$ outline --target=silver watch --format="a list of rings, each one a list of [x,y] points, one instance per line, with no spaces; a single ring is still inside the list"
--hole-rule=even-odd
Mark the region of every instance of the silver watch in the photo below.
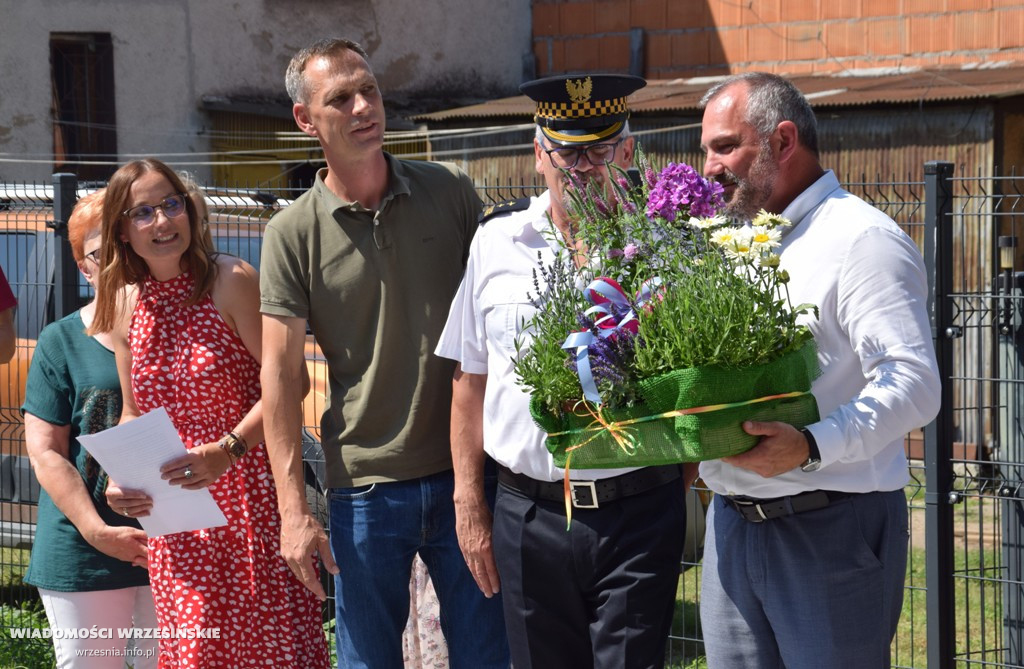
[[[808,443],[809,451],[809,457],[800,466],[801,470],[808,473],[817,471],[821,466],[821,459],[820,452],[813,434],[805,428],[800,430]]]

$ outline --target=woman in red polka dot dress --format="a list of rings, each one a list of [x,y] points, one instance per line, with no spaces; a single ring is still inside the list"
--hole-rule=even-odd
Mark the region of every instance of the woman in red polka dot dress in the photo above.
[[[328,659],[318,600],[292,574],[279,551],[280,523],[273,480],[264,444],[259,379],[261,347],[258,277],[253,267],[234,257],[209,253],[202,243],[197,212],[177,174],[157,159],[130,162],[116,172],[109,183],[104,210],[103,264],[93,328],[112,328],[125,399],[122,422],[164,406],[189,452],[161,469],[165,480],[188,489],[208,488],[229,522],[226,526],[149,538],[149,569],[159,625],[176,629],[180,638],[160,639],[160,669],[248,669],[258,667],[326,668]],[[150,498],[114,487],[107,491],[111,506],[130,517],[148,514]],[[118,314],[114,304],[104,299],[127,283],[140,286],[137,306],[132,314]]]

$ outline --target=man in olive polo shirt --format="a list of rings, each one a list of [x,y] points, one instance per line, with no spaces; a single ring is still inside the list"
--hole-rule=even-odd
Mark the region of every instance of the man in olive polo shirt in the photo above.
[[[385,119],[380,92],[363,50],[351,41],[331,39],[317,42],[296,54],[288,68],[286,83],[299,129],[320,141],[327,163],[312,188],[268,224],[261,262],[261,310],[264,316],[262,381],[266,437],[282,515],[282,552],[296,576],[321,597],[325,596],[313,569],[312,554],[317,550],[336,580],[338,663],[346,667],[402,667],[401,635],[409,612],[409,575],[414,556],[419,553],[427,566],[441,605],[441,626],[449,644],[450,667],[508,667],[508,653],[499,598],[484,598],[463,561],[456,536],[449,431],[452,363],[432,355],[464,268],[481,203],[469,178],[452,165],[396,159],[382,151]],[[304,495],[300,445],[302,373],[307,320],[328,362],[330,400],[321,425],[330,497],[330,543],[309,510]]]

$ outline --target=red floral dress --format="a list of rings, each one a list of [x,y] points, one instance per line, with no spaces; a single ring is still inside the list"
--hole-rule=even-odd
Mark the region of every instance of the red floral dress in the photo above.
[[[149,572],[160,628],[191,629],[220,638],[187,638],[197,634],[177,632],[180,638],[160,639],[160,668],[247,669],[258,667],[325,668],[329,662],[318,601],[293,575],[279,551],[280,518],[265,445],[260,443],[208,488],[229,522],[225,527],[149,538]],[[195,306],[184,307],[194,283],[187,272],[167,282],[146,281],[131,320],[129,337],[132,356],[131,382],[136,405],[142,413],[164,406],[186,446],[215,442],[235,427],[260,397],[259,367],[237,334],[228,327],[208,296]]]

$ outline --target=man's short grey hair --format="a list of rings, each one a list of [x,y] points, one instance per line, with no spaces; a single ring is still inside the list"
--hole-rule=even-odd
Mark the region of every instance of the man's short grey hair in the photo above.
[[[623,127],[619,135],[614,138],[617,141],[630,137],[631,133],[628,120],[623,123]],[[543,133],[541,126],[537,125],[535,128],[535,139],[544,146],[547,146],[546,136]]]
[[[325,57],[332,56],[346,50],[352,51],[368,61],[369,57],[363,48],[356,42],[342,38],[324,38],[302,49],[293,56],[286,71],[285,82],[288,94],[293,103],[307,104],[309,100],[309,91],[304,75],[304,70],[310,59],[317,57]]]
[[[754,127],[762,139],[771,135],[782,121],[791,121],[796,126],[800,143],[818,156],[818,142],[816,118],[811,107],[801,92],[789,81],[778,75],[761,72],[748,72],[734,75],[715,85],[702,98],[698,106],[703,109],[729,86],[742,82],[747,84],[749,89],[745,121]]]

